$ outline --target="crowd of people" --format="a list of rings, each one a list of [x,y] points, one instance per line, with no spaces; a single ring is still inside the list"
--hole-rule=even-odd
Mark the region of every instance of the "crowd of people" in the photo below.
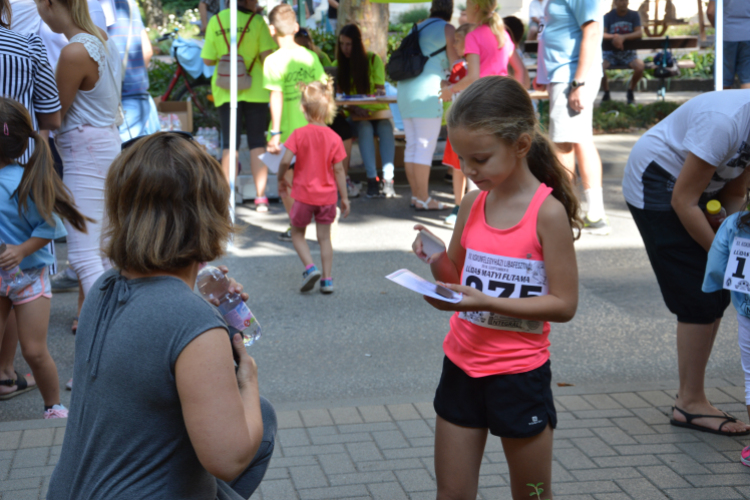
[[[217,2],[201,2],[204,64],[215,67],[211,92],[221,120],[223,153],[220,163],[186,133],[159,132],[155,106],[147,91],[151,46],[135,0],[0,0],[0,399],[8,399],[38,387],[44,403],[44,419],[69,418],[60,457],[49,484],[48,498],[250,498],[262,480],[274,450],[276,419],[272,404],[259,395],[256,367],[237,332],[230,329],[216,307],[193,292],[200,267],[221,257],[234,230],[229,217],[229,149],[240,145],[229,144],[228,11]],[[636,84],[644,63],[623,49],[625,41],[641,37],[640,22],[621,0],[603,17],[598,0],[532,0],[530,35],[539,40],[537,76],[531,82],[522,58],[523,22],[498,16],[496,0],[468,0],[459,27],[452,26],[453,1],[433,0],[429,17],[415,27],[425,66],[416,76],[398,81],[397,103],[406,136],[405,169],[414,210],[446,210],[429,192],[430,167],[445,116],[448,133],[443,162],[452,168],[455,208],[446,219],[455,229],[447,246],[421,224],[412,249],[444,286],[464,295],[458,303],[427,299],[435,309],[454,311],[443,346],[445,356],[436,394],[435,469],[439,498],[476,498],[482,456],[488,433],[500,437],[508,464],[513,499],[528,498],[530,484],[552,485],[552,436],[558,422],[550,385],[550,322],[570,322],[578,305],[578,277],[574,241],[582,231],[604,235],[611,230],[604,211],[601,161],[592,139],[592,110],[604,70],[611,65],[632,67]],[[666,305],[677,318],[678,391],[671,415],[672,425],[729,436],[750,435],[750,426],[709,404],[704,388],[705,370],[722,316],[732,298],[738,313],[749,417],[750,409],[750,284],[745,280],[742,244],[750,248],[748,201],[750,151],[750,89],[701,94],[642,135],[629,156],[622,191],[642,238]],[[238,6],[240,72],[238,124],[247,136],[258,212],[268,212],[268,169],[258,157],[265,152],[281,155],[277,186],[291,225],[282,237],[291,241],[304,267],[300,291],[334,292],[331,226],[351,211],[350,198],[359,194],[347,175],[353,139],[357,139],[367,174],[366,197],[394,197],[394,131],[388,104],[335,106],[335,94],[376,95],[386,92],[386,65],[379,55],[366,50],[360,28],[352,23],[339,27],[335,62],[319,51],[289,4],[277,5],[264,20],[255,0],[241,0]],[[54,280],[72,279],[79,294],[71,410],[61,405],[59,376],[46,342]],[[530,88],[549,91],[550,131],[541,133]],[[54,241],[66,236],[72,278],[56,278]],[[729,216],[718,229],[703,215],[709,201],[718,200]],[[322,264],[317,268],[304,234],[314,219]],[[18,343],[34,377],[19,375],[12,365]],[[575,181],[579,171],[588,211],[581,213]],[[745,86],[744,58],[737,57],[733,70]],[[230,279],[228,291],[247,301],[242,285]],[[618,50],[601,54],[604,37]],[[750,467],[750,446],[742,451],[741,462]],[[426,238],[443,250],[427,254]],[[748,42],[732,40],[739,55]],[[750,20],[750,6],[734,10]],[[378,176],[375,137],[383,170]]]

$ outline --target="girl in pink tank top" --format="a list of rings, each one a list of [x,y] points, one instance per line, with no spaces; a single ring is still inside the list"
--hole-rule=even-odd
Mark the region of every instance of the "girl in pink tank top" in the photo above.
[[[439,497],[476,498],[480,465],[488,432],[501,438],[510,472],[513,499],[527,498],[535,490],[527,485],[543,483],[544,497],[551,497],[552,435],[557,421],[550,385],[549,340],[550,322],[569,322],[575,314],[578,297],[578,277],[573,241],[581,227],[578,202],[569,176],[556,157],[550,141],[538,132],[534,111],[527,91],[512,78],[486,77],[472,84],[452,106],[448,119],[449,138],[461,161],[461,171],[480,188],[467,194],[461,204],[453,235],[446,252],[426,256],[419,235],[413,245],[414,252],[430,265],[434,278],[464,296],[458,305],[425,297],[436,309],[455,311],[443,346],[446,357],[434,404],[437,415],[435,461]],[[419,224],[414,229],[427,230]]]

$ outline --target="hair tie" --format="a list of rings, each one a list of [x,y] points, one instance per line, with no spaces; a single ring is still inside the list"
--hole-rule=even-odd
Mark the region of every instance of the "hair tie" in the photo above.
[[[4,126],[3,128],[4,134],[5,136],[9,136],[9,130],[7,122],[4,122]]]

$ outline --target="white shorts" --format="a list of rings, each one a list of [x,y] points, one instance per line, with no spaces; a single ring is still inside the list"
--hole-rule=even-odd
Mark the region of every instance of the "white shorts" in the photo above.
[[[442,123],[442,117],[437,118],[404,118],[403,121],[406,143],[404,155],[404,162],[413,163],[431,166],[433,157]]]
[[[49,281],[49,266],[38,269],[23,270],[23,275],[18,284],[9,284],[0,279],[0,297],[4,297],[10,299],[13,305],[19,305],[31,302],[41,297],[52,298],[50,279]]]
[[[593,111],[595,98],[598,92],[599,80],[592,84],[593,80],[581,87],[581,96],[584,108],[580,113],[572,110],[568,105],[568,97],[571,87],[569,83],[550,83],[548,87],[550,107],[549,139],[556,143],[580,143],[589,141],[593,139]]]

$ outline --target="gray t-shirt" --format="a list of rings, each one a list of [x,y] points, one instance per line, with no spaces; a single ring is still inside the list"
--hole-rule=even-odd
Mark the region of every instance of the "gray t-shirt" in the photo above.
[[[750,25],[750,1],[746,0],[724,0],[724,40],[733,42],[744,41],[750,41],[750,34],[747,29]]]
[[[227,328],[216,309],[196,294],[181,280],[171,277],[159,277],[128,280],[112,269],[100,277],[91,289],[81,312],[75,345],[74,387],[69,416],[60,458],[51,478],[47,499],[168,500],[214,500],[217,496],[217,480],[200,463],[191,444],[184,421],[175,380],[175,363],[182,350],[196,337],[213,328]]]

